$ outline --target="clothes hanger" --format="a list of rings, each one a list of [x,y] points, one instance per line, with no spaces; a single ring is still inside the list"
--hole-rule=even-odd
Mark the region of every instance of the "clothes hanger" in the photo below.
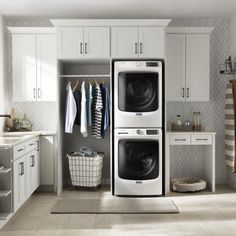
[[[75,86],[74,86],[72,91],[75,92],[75,91],[79,84],[79,80],[77,80]]]

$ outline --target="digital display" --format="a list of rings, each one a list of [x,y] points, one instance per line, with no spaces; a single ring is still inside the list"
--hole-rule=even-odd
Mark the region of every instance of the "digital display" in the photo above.
[[[158,67],[159,63],[157,62],[146,62],[146,66],[149,67]]]
[[[154,135],[158,134],[158,130],[146,130],[146,134],[149,135]]]

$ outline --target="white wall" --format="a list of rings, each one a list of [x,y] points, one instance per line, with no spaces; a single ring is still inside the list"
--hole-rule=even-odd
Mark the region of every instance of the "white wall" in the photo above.
[[[5,58],[6,54],[5,45],[5,23],[4,19],[0,14],[0,114],[7,113],[8,111],[8,97],[7,92],[6,81]],[[0,130],[1,132],[4,128],[4,118],[0,118]]]
[[[232,56],[233,61],[236,62],[236,15],[230,19],[230,52]]]

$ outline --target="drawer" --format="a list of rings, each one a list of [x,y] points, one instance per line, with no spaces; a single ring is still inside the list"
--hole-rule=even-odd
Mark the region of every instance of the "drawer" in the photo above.
[[[191,144],[194,145],[211,145],[212,143],[212,135],[208,134],[210,135],[202,134],[198,134],[194,135],[191,135]]]
[[[30,139],[32,140],[27,140],[29,141],[25,142],[26,150],[26,152],[32,151],[32,150],[36,149],[36,144],[35,139]]]
[[[190,135],[186,134],[171,134],[170,137],[170,145],[190,145]]]
[[[23,143],[18,145],[17,145],[13,147],[13,160],[15,160],[20,157],[26,153],[26,150],[25,143]]]

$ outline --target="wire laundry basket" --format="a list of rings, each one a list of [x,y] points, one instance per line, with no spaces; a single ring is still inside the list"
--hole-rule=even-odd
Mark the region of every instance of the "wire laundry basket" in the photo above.
[[[73,186],[88,187],[96,187],[100,185],[101,185],[102,170],[104,153],[99,153],[95,156],[84,156],[78,153],[74,152],[67,154],[67,157],[69,161],[69,168],[72,184]]]

